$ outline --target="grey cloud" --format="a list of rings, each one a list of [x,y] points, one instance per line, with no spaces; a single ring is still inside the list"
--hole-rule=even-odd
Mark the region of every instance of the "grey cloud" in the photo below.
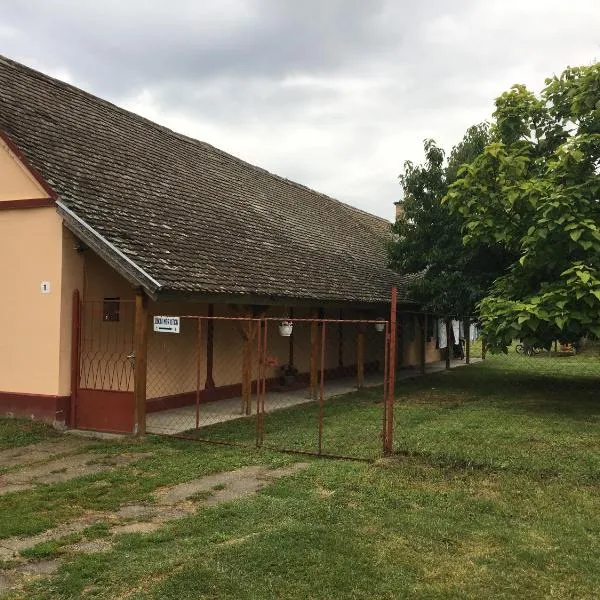
[[[396,0],[200,0],[158,1],[0,0],[0,52],[51,73],[67,73],[76,85],[195,136],[278,173],[382,215],[392,217],[392,203],[399,195],[397,176],[405,159],[420,160],[422,139],[433,136],[447,148],[457,141],[466,127],[490,116],[494,97],[517,80],[540,87],[549,71],[562,69],[568,62],[592,60],[599,46],[600,15],[593,0],[580,0],[567,6],[560,0],[429,1],[412,3]]]

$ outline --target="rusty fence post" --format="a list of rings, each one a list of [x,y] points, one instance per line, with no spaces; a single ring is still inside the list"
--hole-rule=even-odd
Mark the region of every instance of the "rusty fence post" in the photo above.
[[[383,454],[387,454],[387,431],[388,405],[389,383],[389,379],[388,375],[389,371],[389,344],[390,340],[389,327],[389,321],[386,321],[385,325],[384,346],[384,372],[383,395],[382,425],[381,438],[383,446]]]
[[[256,445],[258,448],[261,444],[261,429],[262,425],[261,418],[261,401],[262,397],[263,375],[265,364],[265,355],[263,347],[263,325],[267,323],[261,319],[261,320],[257,322],[257,374],[255,390],[256,390]]]
[[[195,428],[198,429],[199,428],[200,406],[200,397],[201,375],[201,333],[202,335],[201,326],[201,317],[197,317],[197,353],[196,394],[195,419]]]
[[[148,297],[142,289],[136,289],[135,310],[134,350],[135,360],[134,383],[134,434],[140,436],[146,435],[146,399],[147,365],[148,329]]]
[[[326,323],[322,321],[321,337],[320,376],[319,403],[319,414],[318,437],[318,454],[322,454],[322,442],[324,422],[324,388],[325,366],[326,331]]]
[[[266,379],[267,365],[266,361],[268,356],[268,328],[269,322],[265,318],[263,325],[263,340],[262,353],[263,359],[262,382],[262,391],[260,401],[260,435],[259,442],[262,446],[265,436],[265,428],[264,424],[265,410],[266,384]]]
[[[386,420],[387,430],[385,438],[385,452],[388,456],[393,450],[393,439],[394,417],[393,413],[395,394],[396,360],[396,347],[397,323],[396,319],[397,315],[397,288],[393,286],[391,296],[390,321],[390,339],[388,376],[389,378],[387,404],[388,402],[388,412]]]

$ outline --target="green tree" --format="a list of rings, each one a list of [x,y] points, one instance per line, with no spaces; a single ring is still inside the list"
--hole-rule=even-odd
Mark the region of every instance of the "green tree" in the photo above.
[[[420,304],[423,310],[446,316],[459,315],[464,316],[474,314],[476,305],[488,291],[491,283],[504,268],[507,263],[504,250],[497,245],[478,244],[465,248],[462,242],[463,217],[458,213],[452,213],[442,200],[462,164],[469,162],[481,153],[490,140],[489,126],[485,123],[469,128],[461,142],[453,148],[446,164],[444,151],[432,140],[424,141],[425,162],[418,166],[407,160],[400,178],[403,193],[403,217],[396,220],[393,229],[395,237],[389,248],[390,265],[402,273],[422,273],[411,285],[411,298]]]
[[[573,341],[586,334],[600,335],[600,63],[590,66],[566,69],[560,76],[546,80],[546,86],[539,97],[517,84],[497,99],[492,130],[492,142],[468,165],[461,168],[444,201],[463,221],[464,242],[468,248],[497,244],[516,256],[505,275],[496,280],[491,291],[479,304],[479,312],[490,348],[505,351],[513,339],[520,338],[527,344],[549,347],[553,339]]]

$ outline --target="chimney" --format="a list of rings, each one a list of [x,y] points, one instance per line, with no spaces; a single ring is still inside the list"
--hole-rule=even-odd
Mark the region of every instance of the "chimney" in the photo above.
[[[396,220],[403,220],[405,215],[404,214],[403,200],[400,200],[394,203],[396,208]]]

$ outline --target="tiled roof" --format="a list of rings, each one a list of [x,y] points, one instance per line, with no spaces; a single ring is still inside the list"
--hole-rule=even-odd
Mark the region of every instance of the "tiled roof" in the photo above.
[[[388,222],[238,159],[210,145],[176,133],[78,89],[0,56],[0,127],[58,194],[60,201],[160,284],[161,292],[366,302],[387,302],[392,284],[399,285],[399,299],[406,299],[407,279],[388,269],[385,244],[391,234]]]

